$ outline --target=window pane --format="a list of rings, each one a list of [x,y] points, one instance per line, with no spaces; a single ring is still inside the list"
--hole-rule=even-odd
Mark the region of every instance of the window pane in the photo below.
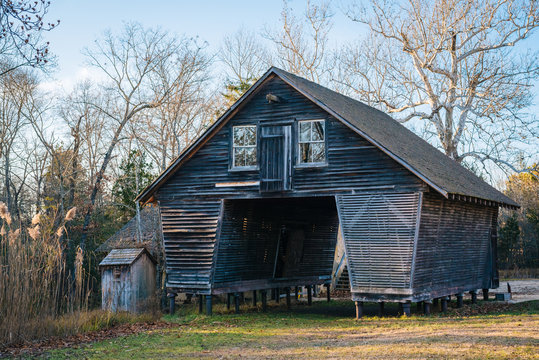
[[[245,166],[245,149],[240,147],[238,148],[234,148],[234,166],[236,167]]]
[[[313,125],[312,140],[315,141],[319,141],[324,140],[324,121],[317,121],[312,123]]]
[[[245,130],[245,141],[244,145],[256,145],[256,126],[249,126],[244,128]]]
[[[324,143],[313,143],[312,146],[312,161],[315,163],[321,163],[325,161]]]
[[[310,122],[303,121],[299,122],[300,129],[299,130],[299,141],[302,142],[306,141],[310,141],[311,123],[311,122]]]
[[[307,163],[311,162],[310,160],[312,157],[312,153],[311,144],[309,143],[304,143],[300,144],[300,163]]]
[[[235,146],[240,146],[244,144],[245,138],[245,132],[244,127],[234,127],[233,130],[233,142]]]
[[[245,151],[245,166],[255,166],[257,162],[256,159],[256,148],[254,147],[250,147],[252,148],[246,148]]]

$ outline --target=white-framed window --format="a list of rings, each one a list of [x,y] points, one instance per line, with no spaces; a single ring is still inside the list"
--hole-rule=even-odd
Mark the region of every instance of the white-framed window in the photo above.
[[[256,125],[247,125],[243,126],[233,126],[233,153],[232,158],[233,164],[233,168],[252,168],[257,166],[257,129]]]
[[[298,164],[323,164],[326,162],[325,139],[325,120],[304,120],[298,122]]]

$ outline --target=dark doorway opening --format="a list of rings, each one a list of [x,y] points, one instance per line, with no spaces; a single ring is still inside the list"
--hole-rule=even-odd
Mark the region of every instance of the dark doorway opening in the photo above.
[[[303,285],[328,282],[331,278],[339,223],[334,197],[317,197],[315,198],[287,198],[226,200],[218,245],[216,265],[213,279],[214,289],[223,288],[230,288],[247,290],[261,288],[272,285],[278,286],[284,284]]]

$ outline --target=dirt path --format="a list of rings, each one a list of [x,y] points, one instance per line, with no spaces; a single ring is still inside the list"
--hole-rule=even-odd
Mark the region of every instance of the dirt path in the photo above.
[[[500,281],[500,288],[491,290],[494,293],[502,293],[508,291],[507,284],[509,282],[512,292],[512,298],[511,302],[516,303],[526,301],[539,300],[539,279],[527,279],[525,280],[504,280]]]

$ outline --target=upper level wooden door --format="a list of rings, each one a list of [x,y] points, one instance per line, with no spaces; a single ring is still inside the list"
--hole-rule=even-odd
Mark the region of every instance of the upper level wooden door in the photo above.
[[[291,186],[291,172],[292,154],[291,147],[291,125],[265,125],[260,127],[260,192],[275,192],[279,191],[290,190]]]

